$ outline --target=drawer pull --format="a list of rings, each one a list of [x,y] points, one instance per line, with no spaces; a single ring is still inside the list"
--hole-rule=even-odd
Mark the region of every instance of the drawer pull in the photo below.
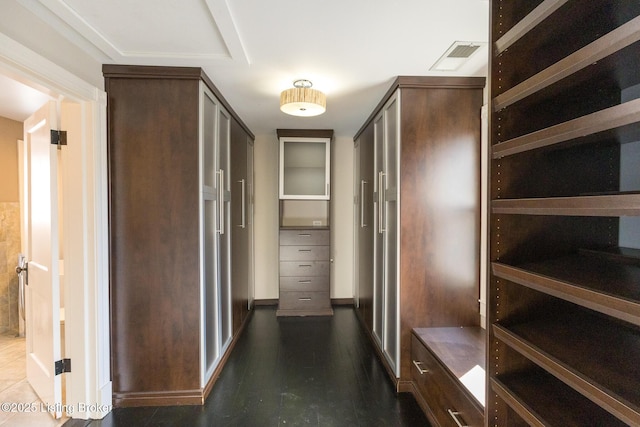
[[[303,267],[312,267],[312,265],[308,264],[299,264],[298,266],[302,268]]]
[[[303,233],[304,234],[299,233],[298,236],[303,237],[311,237],[311,234],[307,234]]]
[[[311,298],[299,298],[299,301],[311,301]]]
[[[469,427],[466,423],[459,421],[462,419],[457,417],[461,416],[460,415],[460,412],[454,411],[453,411],[450,409],[447,410],[447,411],[458,427]]]
[[[311,250],[309,249],[299,249],[298,252],[311,252]]]
[[[308,284],[311,283],[311,280],[299,280],[298,283],[304,284]]]
[[[421,364],[422,366],[422,362],[414,360],[413,359],[413,363],[416,368],[420,374],[421,375],[426,374],[424,373],[429,373],[429,371],[425,369],[422,369]]]

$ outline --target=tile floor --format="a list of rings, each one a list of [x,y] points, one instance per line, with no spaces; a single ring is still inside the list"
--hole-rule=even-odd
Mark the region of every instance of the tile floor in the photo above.
[[[351,307],[335,307],[334,317],[276,318],[275,307],[257,307],[243,333],[240,337],[208,399],[203,406],[116,408],[102,420],[87,421],[71,419],[64,427],[206,426],[277,427],[311,426],[324,427],[336,426],[373,427],[377,426],[420,427],[429,425],[412,395],[404,393],[397,395]]]
[[[18,338],[13,335],[0,335],[0,381],[0,403],[7,404],[16,404],[7,411],[4,405],[0,411],[0,427],[54,427],[63,425],[67,419],[55,420],[45,411],[41,411],[40,401],[26,379],[25,344],[25,338]],[[37,412],[28,412],[16,411],[18,404],[25,405],[33,404]]]

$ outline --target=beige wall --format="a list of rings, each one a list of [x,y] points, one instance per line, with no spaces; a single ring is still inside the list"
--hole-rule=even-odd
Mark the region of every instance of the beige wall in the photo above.
[[[0,202],[19,202],[18,163],[17,146],[16,141],[23,138],[23,124],[19,122],[2,117],[0,117]]]
[[[14,270],[17,260],[17,256],[20,251],[20,218],[19,195],[17,140],[23,138],[23,123],[2,117],[0,117],[0,333],[18,333],[18,287],[17,276]]]
[[[255,299],[278,299],[278,237],[279,215],[278,186],[278,141],[274,131],[273,135],[256,135],[254,157],[255,178]],[[331,271],[331,298],[353,298],[353,140],[348,137],[336,137],[332,144],[332,181],[331,220],[332,256],[334,260]]]

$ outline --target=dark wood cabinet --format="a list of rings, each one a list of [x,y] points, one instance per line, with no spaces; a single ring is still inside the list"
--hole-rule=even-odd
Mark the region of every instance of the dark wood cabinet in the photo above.
[[[355,137],[358,170],[354,185],[359,193],[356,220],[358,236],[358,312],[398,390],[406,392],[412,391],[411,330],[415,327],[450,326],[478,326],[480,322],[478,299],[479,293],[480,136],[484,78],[399,77]]]
[[[322,316],[333,315],[330,293],[331,249],[331,235],[329,213],[331,190],[331,142],[333,138],[333,130],[304,129],[278,129],[277,134],[279,141],[279,177],[280,219],[279,242],[279,300],[277,316]]]
[[[488,425],[640,425],[639,365],[640,361],[640,239],[637,232],[640,222],[640,78],[640,3],[603,0],[590,2],[568,1],[520,1],[492,1],[490,108],[491,167],[490,202],[490,271],[488,295],[489,346],[488,381]]]
[[[412,359],[412,378],[418,392],[415,396],[433,425],[442,426],[459,427],[460,425],[480,427],[484,425],[484,401],[480,402],[478,398],[484,399],[485,381],[485,347],[486,335],[484,330],[478,327],[461,328],[457,327],[447,327],[443,328],[413,328],[411,349]]]
[[[280,262],[279,271],[280,275],[278,316],[323,315],[331,315],[333,311],[330,299],[330,229],[280,228]]]
[[[373,126],[367,126],[355,140],[355,172],[354,193],[357,195],[355,199],[356,221],[354,225],[356,231],[355,248],[355,259],[356,281],[355,294],[356,308],[367,330],[373,330],[373,309],[374,297],[373,293],[374,261],[374,194],[374,133]]]
[[[253,203],[253,136],[236,120],[232,120],[231,125],[230,141],[231,169],[231,250],[232,270],[231,275],[233,318],[233,331],[237,334],[249,313],[253,291]]]
[[[234,266],[238,259],[230,259],[230,235],[237,235],[228,215],[232,198],[241,193],[229,180],[229,142],[241,139],[246,144],[253,136],[232,111],[200,68],[190,68],[105,65],[103,69],[107,94],[110,262],[111,368],[113,378],[113,400],[115,406],[141,406],[191,404],[202,404],[233,342],[234,330],[232,321],[242,322],[246,315],[244,309],[232,313],[231,300],[247,301],[246,287],[231,288],[229,266]]]

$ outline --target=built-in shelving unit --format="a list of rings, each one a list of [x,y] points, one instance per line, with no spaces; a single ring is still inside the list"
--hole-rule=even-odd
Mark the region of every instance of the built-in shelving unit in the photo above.
[[[333,315],[330,296],[331,245],[330,217],[330,155],[333,130],[323,130],[277,129],[279,144],[279,196],[280,200],[279,263],[279,299],[277,316],[322,316]]]
[[[515,1],[493,0],[492,5],[490,105],[491,152],[489,312],[487,426],[516,425],[640,425],[640,413],[640,281],[640,241],[632,241],[630,248],[620,243],[633,234],[626,220],[640,217],[640,163],[623,153],[640,152],[640,3],[605,0],[582,2],[575,0]]]

